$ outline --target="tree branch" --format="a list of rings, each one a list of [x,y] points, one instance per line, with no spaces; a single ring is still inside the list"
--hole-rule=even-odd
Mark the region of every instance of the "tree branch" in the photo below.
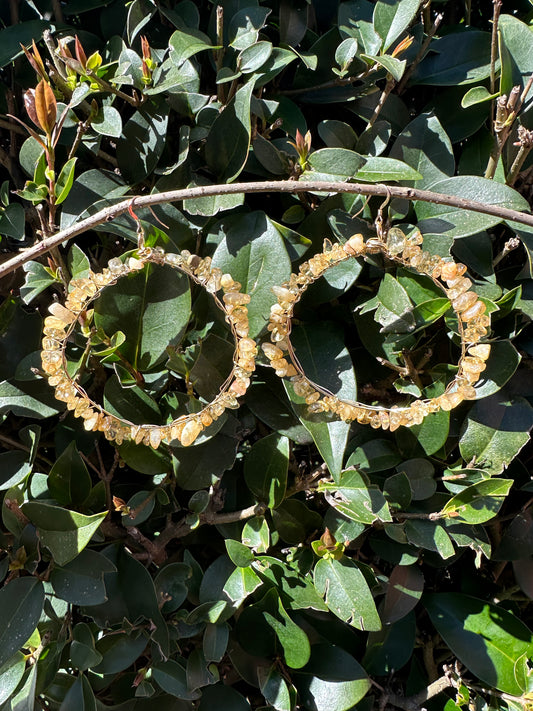
[[[533,215],[496,205],[491,205],[451,195],[447,195],[414,188],[374,184],[301,180],[297,181],[265,181],[202,186],[132,197],[105,208],[94,214],[53,235],[48,236],[32,247],[9,259],[0,265],[0,278],[12,272],[28,261],[39,257],[72,238],[113,219],[126,212],[133,205],[138,208],[202,197],[243,193],[260,193],[269,192],[292,193],[312,192],[354,194],[372,196],[381,196],[433,203],[490,215],[533,227]]]

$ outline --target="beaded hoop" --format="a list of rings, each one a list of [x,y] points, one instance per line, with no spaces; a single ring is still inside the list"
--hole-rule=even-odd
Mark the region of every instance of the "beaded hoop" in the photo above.
[[[125,263],[114,257],[102,272],[89,274],[87,278],[72,280],[70,284],[71,289],[64,306],[56,302],[50,308],[51,316],[45,317],[42,346],[42,366],[58,400],[64,401],[75,416],[83,418],[85,430],[102,431],[108,440],[113,440],[120,444],[125,440],[157,448],[162,441],[178,440],[182,446],[190,446],[197,438],[201,431],[222,415],[226,408],[233,409],[239,407],[237,398],[246,392],[254,369],[257,350],[255,341],[248,337],[249,325],[246,305],[250,299],[249,295],[240,293],[241,285],[219,269],[211,266],[211,258],[202,259],[185,250],[178,254],[164,252],[161,248],[149,248],[142,245],[138,251],[136,258],[132,257]],[[105,288],[129,273],[141,270],[149,263],[172,266],[206,289],[225,313],[235,340],[234,367],[216,398],[199,412],[181,416],[167,425],[135,424],[111,414],[92,400],[81,386],[68,373],[65,352],[67,341],[74,328],[78,318]],[[215,295],[221,288],[223,292],[222,301]]]
[[[419,230],[407,238],[398,228],[392,228],[387,232],[386,240],[371,238],[365,242],[361,234],[354,235],[343,245],[324,242],[324,251],[301,265],[298,274],[292,274],[289,280],[279,287],[272,287],[279,303],[272,305],[268,328],[272,343],[262,343],[262,349],[279,377],[289,377],[298,396],[304,397],[310,413],[329,412],[348,422],[355,421],[377,428],[396,430],[400,425],[409,426],[420,424],[426,415],[441,410],[451,410],[465,400],[476,398],[476,393],[473,384],[478,381],[490,354],[490,344],[479,342],[487,333],[491,318],[485,314],[486,306],[470,289],[472,282],[464,276],[467,266],[424,252],[420,247],[424,240]],[[443,394],[435,398],[415,401],[407,407],[395,407],[389,408],[342,400],[309,380],[298,361],[289,338],[294,307],[308,287],[332,267],[348,259],[381,252],[392,260],[428,276],[443,290],[458,318],[458,326],[461,339],[461,352],[457,374]]]

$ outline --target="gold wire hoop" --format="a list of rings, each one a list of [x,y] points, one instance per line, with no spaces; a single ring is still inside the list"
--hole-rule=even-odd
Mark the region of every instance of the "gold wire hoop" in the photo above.
[[[291,274],[290,279],[279,287],[272,287],[279,303],[272,305],[269,326],[271,342],[262,343],[262,349],[279,377],[290,377],[296,395],[305,398],[310,413],[330,412],[346,422],[356,421],[377,428],[396,430],[400,425],[409,426],[420,424],[428,414],[442,410],[452,410],[464,400],[475,399],[476,393],[473,384],[478,381],[490,354],[491,344],[478,342],[489,333],[490,320],[485,305],[471,289],[472,282],[465,276],[466,266],[423,251],[420,246],[424,240],[419,231],[408,237],[398,228],[391,228],[384,237],[378,224],[378,238],[370,238],[365,242],[361,234],[354,235],[343,245],[325,241],[323,252],[301,265],[298,274]],[[442,395],[431,399],[417,400],[406,407],[384,407],[343,400],[313,382],[307,377],[294,352],[290,339],[294,307],[308,287],[328,270],[341,262],[374,253],[382,253],[395,262],[428,276],[443,290],[458,318],[458,328],[461,340],[461,353],[456,376],[448,385]]]
[[[249,329],[247,306],[250,296],[240,292],[241,285],[219,269],[211,266],[211,259],[207,257],[203,259],[186,251],[179,253],[166,253],[160,248],[149,248],[141,241],[136,257],[131,257],[125,262],[113,257],[102,272],[89,274],[87,278],[71,280],[69,293],[64,306],[58,303],[52,304],[49,310],[52,315],[45,318],[44,324],[41,359],[49,384],[55,388],[55,397],[66,404],[76,417],[82,417],[87,431],[102,431],[107,439],[120,444],[127,439],[156,449],[161,442],[179,441],[182,446],[192,445],[202,431],[222,415],[226,408],[235,409],[239,406],[237,398],[246,393],[255,364],[257,349],[255,341],[248,337]],[[224,311],[235,341],[233,369],[214,400],[199,412],[181,416],[166,425],[135,424],[110,413],[91,399],[79,383],[69,375],[65,351],[67,343],[79,317],[107,286],[114,284],[123,276],[143,269],[147,263],[170,266],[179,270],[210,293],[219,308]],[[221,301],[216,294],[220,289],[223,293]]]

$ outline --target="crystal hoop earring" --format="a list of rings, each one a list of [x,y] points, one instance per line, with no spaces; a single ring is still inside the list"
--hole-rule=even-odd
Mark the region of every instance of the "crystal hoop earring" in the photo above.
[[[269,324],[271,343],[262,343],[262,349],[279,377],[290,377],[296,395],[304,398],[311,413],[329,412],[348,422],[355,421],[377,428],[396,430],[400,425],[409,426],[421,423],[428,414],[442,410],[452,410],[464,400],[475,398],[476,394],[473,384],[478,381],[490,354],[490,344],[478,342],[487,334],[490,321],[485,305],[471,289],[472,282],[464,276],[466,266],[423,251],[420,246],[424,242],[419,230],[407,238],[399,228],[391,228],[384,241],[378,228],[378,237],[365,241],[360,233],[353,236],[343,245],[324,242],[324,251],[301,265],[298,274],[292,274],[288,281],[273,290],[279,302],[272,306]],[[342,400],[313,382],[307,377],[294,352],[290,339],[294,307],[308,287],[332,267],[348,259],[381,252],[392,260],[430,277],[449,299],[458,319],[461,354],[456,375],[442,395],[431,399],[418,400],[405,407],[383,407]]]
[[[166,253],[160,248],[145,247],[142,239],[138,239],[140,245],[135,257],[130,257],[126,262],[114,257],[102,272],[89,274],[88,278],[71,280],[69,293],[64,306],[56,302],[49,309],[52,315],[46,317],[44,323],[41,359],[49,384],[55,388],[55,397],[66,404],[76,417],[83,417],[85,430],[102,431],[107,439],[120,444],[125,440],[157,448],[161,442],[176,440],[183,446],[191,446],[204,429],[221,416],[226,408],[233,409],[239,407],[237,398],[246,392],[255,366],[256,342],[247,336],[249,331],[247,307],[250,297],[240,291],[241,285],[219,269],[211,266],[210,257],[202,259],[185,250],[180,253]],[[172,266],[182,272],[212,295],[218,307],[224,311],[235,341],[232,371],[214,400],[199,412],[181,416],[166,425],[135,424],[110,413],[90,398],[80,384],[68,374],[65,350],[67,343],[79,317],[104,289],[129,273],[142,270],[147,263]],[[219,289],[223,291],[222,300],[215,294]]]

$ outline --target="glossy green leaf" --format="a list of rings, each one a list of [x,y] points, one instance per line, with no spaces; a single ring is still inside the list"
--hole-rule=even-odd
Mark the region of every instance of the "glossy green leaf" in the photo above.
[[[257,572],[261,580],[270,587],[275,586],[285,607],[292,610],[310,608],[316,610],[326,611],[327,607],[318,593],[309,577],[301,575],[295,568],[282,561],[270,556],[258,556],[252,566]]]
[[[267,669],[258,668],[258,678],[261,692],[266,700],[272,707],[278,711],[291,711],[292,707],[289,690],[286,681],[275,665]]]
[[[106,589],[104,581],[104,573],[116,572],[115,566],[104,556],[90,549],[85,549],[70,562],[63,565],[56,565],[53,569],[50,577],[50,581],[56,595],[61,599],[75,605],[94,605],[104,603],[107,599]]]
[[[230,46],[237,50],[242,50],[253,45],[257,42],[259,32],[265,24],[267,18],[271,11],[267,8],[256,7],[252,2],[249,6],[245,6],[238,10],[231,18],[229,22],[228,32],[229,42]]]
[[[185,668],[176,661],[170,660],[164,662],[160,662],[152,667],[152,677],[161,688],[162,690],[175,697],[186,700],[193,700],[199,697],[198,692],[188,690]]]
[[[433,41],[430,46],[431,50],[417,68],[412,78],[413,83],[437,86],[455,86],[476,83],[488,77],[490,73],[490,33],[471,29],[467,29],[459,32],[452,32]]]
[[[376,485],[371,485],[366,476],[358,471],[350,469],[342,472],[337,482],[320,482],[319,491],[328,492],[327,497],[330,503],[344,516],[360,523],[371,524],[376,521],[392,521],[388,505],[384,496]]]
[[[332,558],[321,558],[316,564],[314,574],[314,583],[317,590],[324,598],[327,605],[331,612],[348,624],[358,629],[368,631],[381,629],[381,623],[370,588],[361,570],[348,558],[344,556],[339,560]]]
[[[44,601],[44,591],[42,583],[34,577],[24,577],[11,580],[0,589],[0,668],[24,645],[36,627],[40,617]]]
[[[253,339],[263,331],[267,324],[271,304],[278,302],[271,289],[273,285],[278,285],[290,276],[290,263],[283,240],[278,231],[262,211],[255,211],[242,216],[232,222],[226,234],[213,255],[213,265],[231,274],[233,278],[241,283],[243,292],[252,296],[248,308],[250,326],[250,335]]]
[[[248,547],[238,541],[231,539],[226,539],[225,542],[226,548],[228,555],[234,564],[238,567],[245,568],[252,562],[254,558],[253,554]]]
[[[161,568],[154,580],[156,595],[158,600],[166,600],[161,609],[163,613],[173,612],[179,608],[186,598],[188,590],[187,585],[187,581],[192,577],[192,571],[189,565],[182,563],[171,563]]]
[[[497,514],[510,490],[513,483],[513,479],[488,479],[467,487],[450,499],[442,510],[443,514],[453,517],[459,523],[478,524],[483,523],[491,519]]]
[[[294,674],[295,683],[304,705],[312,711],[329,711],[333,708],[337,711],[347,711],[360,701],[370,688],[370,682],[364,670],[356,660],[350,654],[340,647],[325,643],[313,645],[311,659],[304,669],[299,671]]]
[[[126,335],[126,342],[119,348],[132,367],[145,371],[151,368],[165,356],[167,346],[179,343],[190,317],[191,299],[190,289],[187,277],[173,268],[148,265],[142,272],[122,278],[116,285],[105,290],[95,304],[95,324],[109,336],[120,330]]]
[[[211,661],[220,662],[226,652],[229,639],[229,628],[226,623],[218,624],[208,623],[205,629],[202,646],[204,656],[207,661]]]
[[[129,183],[134,184],[143,180],[154,170],[165,146],[169,109],[165,102],[148,99],[133,115],[124,126],[121,138],[117,142],[117,159],[124,179]]]
[[[513,86],[517,85],[523,88],[533,70],[533,64],[529,50],[532,32],[530,27],[518,17],[508,14],[502,14],[499,19],[498,27],[501,44],[501,94],[509,94]]]
[[[91,479],[86,466],[77,449],[75,442],[71,442],[56,461],[50,471],[48,485],[51,493],[58,503],[65,506],[71,505],[80,506],[88,496],[92,487]]]
[[[486,684],[509,694],[520,696],[527,687],[528,666],[527,661],[533,653],[533,638],[530,629],[514,615],[501,607],[476,598],[458,593],[436,593],[425,596],[423,602],[434,626],[452,651],[468,670]]]
[[[207,163],[217,176],[221,182],[231,182],[236,179],[242,170],[247,159],[250,146],[251,125],[250,120],[250,104],[254,81],[250,81],[239,89],[232,100],[216,118],[208,134],[205,149],[205,155]],[[232,138],[231,142],[227,140],[229,134]]]
[[[357,390],[354,369],[348,352],[344,345],[341,334],[334,324],[326,322],[294,328],[291,338],[297,357],[308,377],[314,382],[347,400],[356,400]],[[342,421],[329,421],[322,415],[317,416],[309,415],[304,399],[295,394],[291,384],[284,382],[285,387],[293,406],[295,412],[304,426],[310,433],[317,447],[334,477],[339,475],[342,467],[347,438],[350,426]]]
[[[96,699],[90,683],[84,675],[79,675],[68,691],[61,705],[62,711],[96,711]]]
[[[169,41],[169,45],[171,49],[170,56],[174,64],[178,67],[182,65],[185,61],[199,52],[213,48],[208,36],[198,30],[188,27],[186,30],[178,29],[172,34]]]
[[[374,29],[383,40],[382,51],[385,52],[410,24],[415,17],[420,4],[419,0],[404,0],[399,3],[390,3],[385,0],[379,0],[374,8],[373,21]]]
[[[393,158],[370,156],[362,168],[357,171],[355,178],[359,181],[371,183],[393,181],[416,181],[422,178],[422,175],[416,170],[402,161]]]
[[[44,266],[40,262],[30,261],[23,264],[23,269],[25,273],[25,280],[24,284],[20,289],[20,294],[22,299],[25,304],[29,304],[37,296],[52,284],[57,281]]]
[[[81,622],[76,624],[72,631],[73,640],[70,647],[70,656],[72,664],[81,671],[85,671],[91,667],[97,666],[103,659],[102,655],[96,651],[94,637],[88,624]]]
[[[208,687],[202,690],[202,697],[197,711],[211,711],[216,708],[219,711],[251,711],[251,706],[244,696],[231,686],[220,684]]]
[[[422,178],[416,182],[416,186],[422,188],[454,174],[455,168],[455,161],[452,146],[448,136],[438,118],[430,113],[422,113],[412,120],[403,130],[395,141],[390,153],[390,157],[402,160],[420,173]]]
[[[511,399],[506,399],[503,391],[487,399],[477,401],[471,409],[463,427],[460,439],[460,452],[466,463],[475,462],[492,475],[501,473],[529,440],[529,433],[533,423],[533,408],[524,398],[516,396]]]
[[[277,608],[273,613],[266,611],[262,612],[266,621],[270,627],[274,630],[282,648],[285,661],[290,668],[297,669],[302,668],[309,660],[311,650],[308,638],[305,632],[296,624],[292,620],[284,608],[282,603],[277,594],[273,594]]]
[[[429,203],[416,202],[415,206],[420,228],[423,233],[434,233],[445,234],[451,237],[458,238],[477,233],[501,222],[501,218],[442,205],[433,205]],[[431,185],[431,189],[436,192],[495,205],[499,205],[521,211],[527,211],[529,207],[527,201],[515,190],[501,183],[476,176],[456,176],[442,180]]]
[[[416,606],[422,595],[424,588],[424,576],[419,567],[410,565],[406,566],[402,565],[397,565],[393,569],[389,578],[382,614],[383,622],[388,625],[392,624],[406,616]]]
[[[284,497],[286,488],[289,463],[289,442],[288,438],[275,433],[261,439],[253,445],[244,462],[244,475],[247,486],[258,499],[265,502],[269,508],[274,508],[281,503]]]
[[[311,154],[308,160],[312,168],[319,173],[331,174],[341,176],[345,178],[352,178],[365,164],[365,158],[354,151],[343,148],[323,148]],[[310,179],[313,174],[309,174]]]
[[[24,655],[20,652],[16,652],[13,656],[4,663],[0,668],[0,704],[4,704],[14,692],[23,676],[26,665]]]
[[[110,674],[116,674],[128,668],[141,655],[145,648],[147,643],[147,639],[142,633],[124,634],[117,635],[110,633],[99,638],[95,646],[96,650],[102,657],[102,661],[92,669],[95,673]]]
[[[89,516],[45,503],[35,502],[26,502],[22,508],[24,514],[37,528],[41,542],[49,549],[55,562],[59,565],[64,565],[74,559],[86,546],[108,513],[106,512]]]
[[[111,106],[102,106],[93,120],[92,119],[91,125],[97,133],[107,136],[118,138],[121,136],[123,124],[121,116],[118,110]]]

